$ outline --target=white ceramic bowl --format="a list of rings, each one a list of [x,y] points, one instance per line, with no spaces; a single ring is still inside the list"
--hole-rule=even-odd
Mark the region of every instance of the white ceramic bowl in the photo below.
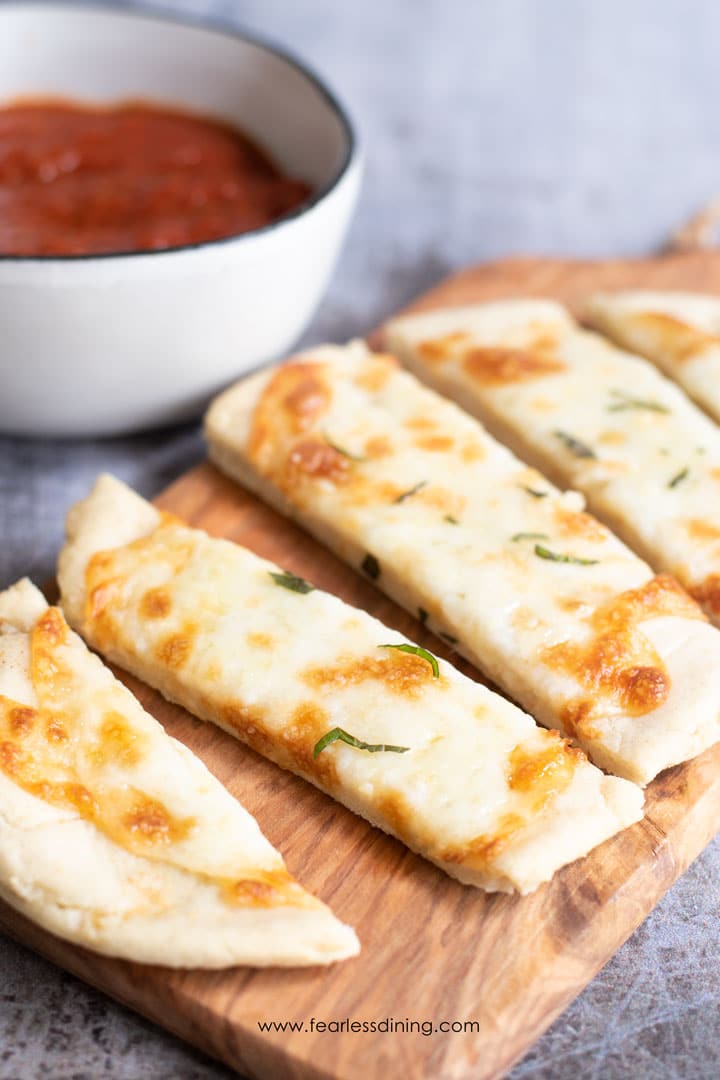
[[[129,98],[151,99],[190,108],[231,121],[256,138],[285,170],[309,182],[315,193],[310,203],[275,224],[231,238],[157,252],[65,257],[0,257],[0,431],[41,436],[117,434],[180,421],[198,414],[211,394],[243,372],[289,349],[308,323],[324,291],[356,200],[361,168],[359,150],[350,120],[336,98],[312,72],[286,53],[243,34],[133,12],[42,3],[0,4],[0,103],[25,95],[56,95],[107,103]]]

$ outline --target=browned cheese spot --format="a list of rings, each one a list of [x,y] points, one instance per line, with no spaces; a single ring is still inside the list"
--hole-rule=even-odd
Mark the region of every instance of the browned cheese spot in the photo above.
[[[347,483],[352,477],[352,463],[346,456],[323,440],[317,439],[304,439],[294,445],[288,454],[284,480],[288,485],[299,478],[321,479],[337,485]]]
[[[668,314],[660,312],[641,312],[630,316],[630,320],[645,336],[651,342],[651,348],[661,350],[680,363],[689,360],[708,347],[717,346],[720,342],[720,338],[695,328]]]
[[[117,763],[124,767],[130,767],[135,765],[142,759],[142,739],[139,732],[136,732],[128,722],[125,716],[116,710],[108,710],[105,714],[100,728],[97,743],[92,752],[93,761],[98,765],[103,765],[107,763]]]
[[[160,640],[154,650],[156,657],[160,663],[173,670],[179,670],[185,665],[191,654],[198,628],[191,622],[186,622],[182,631],[171,634]]]
[[[556,529],[560,536],[570,539],[584,539],[596,542],[603,542],[607,540],[608,534],[606,529],[593,517],[587,513],[569,510],[560,506],[556,506],[553,513]]]
[[[10,731],[13,736],[21,736],[29,734],[32,731],[39,714],[36,710],[30,707],[20,705],[10,709],[9,714],[9,723]]]
[[[228,905],[243,908],[269,908],[283,906],[310,908],[320,906],[320,902],[302,890],[283,866],[277,869],[254,872],[252,877],[246,876],[224,882],[221,887],[221,896]]]
[[[141,617],[148,619],[161,619],[168,616],[172,608],[172,600],[168,589],[163,587],[158,587],[149,589],[144,593],[140,601],[140,605],[139,612]]]
[[[132,799],[130,807],[122,816],[122,826],[137,840],[152,845],[169,845],[186,839],[196,823],[193,818],[177,818],[160,801],[138,792]]]
[[[480,443],[474,442],[468,442],[461,447],[460,454],[463,461],[469,464],[481,460],[485,457],[485,449]]]
[[[46,737],[51,742],[59,743],[67,741],[69,737],[66,726],[61,715],[53,712],[48,712],[46,716]]]
[[[269,650],[273,648],[276,643],[272,635],[268,633],[256,631],[257,632],[251,632],[246,635],[246,641],[251,647],[264,650]]]
[[[295,708],[290,719],[280,734],[280,742],[294,766],[311,775],[326,789],[330,789],[337,785],[337,775],[334,755],[327,752],[321,753],[317,758],[313,758],[313,750],[320,738],[334,726],[329,714],[322,708],[313,702],[303,702]]]
[[[355,377],[354,381],[357,386],[371,394],[376,394],[382,391],[393,373],[398,367],[398,362],[394,357],[388,354],[376,353],[366,360],[361,371]]]
[[[685,527],[689,535],[692,539],[701,543],[717,543],[720,538],[720,526],[704,519],[690,519],[685,522]]]
[[[477,346],[466,350],[463,355],[463,366],[469,376],[482,385],[497,386],[527,381],[564,371],[566,366],[553,351],[554,342],[541,338],[524,348],[511,348],[496,346],[481,347]]]
[[[640,623],[654,617],[669,615],[700,619],[704,618],[700,609],[674,579],[660,574],[638,589],[627,590],[593,611],[588,620],[592,633],[589,640],[582,644],[566,641],[543,650],[541,660],[550,667],[569,674],[576,679],[588,694],[588,698],[576,698],[566,704],[563,715],[564,724],[569,734],[593,737],[595,731],[587,726],[595,711],[603,712],[603,702],[610,702],[632,716],[644,715],[663,703],[670,692],[670,678],[664,665],[648,638],[637,629]]]
[[[690,591],[695,600],[700,604],[714,617],[720,617],[720,574],[713,573],[708,576],[700,583],[691,587]]]
[[[439,338],[423,341],[417,344],[417,351],[423,359],[432,362],[442,362],[447,360],[457,353],[458,347],[464,344],[469,339],[469,335],[463,331],[457,331],[445,335]]]
[[[364,455],[370,458],[376,459],[388,456],[393,453],[393,445],[388,436],[382,435],[369,437],[364,445]]]
[[[303,681],[315,689],[340,690],[360,684],[368,680],[377,680],[387,691],[411,698],[417,697],[432,684],[438,687],[445,685],[445,677],[434,678],[431,665],[420,656],[395,650],[378,650],[378,655],[349,657],[332,666],[307,668],[302,674]]]
[[[102,647],[116,643],[120,634],[114,617],[126,607],[130,599],[125,593],[125,584],[131,582],[134,571],[149,562],[164,566],[169,581],[175,579],[182,573],[193,554],[196,542],[195,537],[170,515],[162,513],[158,526],[147,534],[119,548],[95,553],[88,562],[85,575],[86,600],[85,621],[92,629],[94,642]],[[157,586],[144,592],[138,603],[139,616],[148,619],[162,619],[169,613],[172,606],[170,587]]]
[[[582,751],[572,746],[556,732],[548,732],[543,739],[546,745],[540,749],[522,744],[515,747],[510,756],[508,782],[510,789],[522,795],[527,801],[529,815],[533,815],[541,812],[555,799],[569,787],[578,765],[586,760]]]
[[[409,418],[403,421],[403,426],[410,430],[417,431],[430,431],[437,427],[437,422],[433,417],[424,415],[419,415]]]
[[[450,436],[438,434],[432,434],[416,438],[415,444],[418,448],[433,452],[445,452],[450,450],[455,444],[454,439]]]
[[[293,359],[275,370],[264,389],[253,413],[248,443],[248,456],[263,473],[271,473],[279,461],[285,458],[290,447],[299,436],[316,426],[327,411],[331,400],[331,391],[324,377],[324,364]]]

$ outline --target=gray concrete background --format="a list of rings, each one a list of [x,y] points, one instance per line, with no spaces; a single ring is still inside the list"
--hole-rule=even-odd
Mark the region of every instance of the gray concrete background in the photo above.
[[[720,189],[720,5],[711,0],[370,0],[363,4],[329,0],[175,0],[175,11],[215,14],[289,44],[327,75],[349,104],[365,136],[367,171],[359,212],[329,293],[305,339],[309,341],[360,333],[451,269],[508,253],[636,254],[657,248],[671,229]],[[712,844],[619,953],[515,1069],[514,1080],[640,1080],[644,1077],[713,1080],[720,1076],[720,843]],[[0,1080],[214,1080],[231,1074],[25,950],[0,939]],[[203,451],[196,426],[181,430],[109,442],[54,444],[0,438],[0,587],[26,572],[42,581],[51,574],[67,503],[84,494],[99,468],[110,469],[151,495],[196,461]]]

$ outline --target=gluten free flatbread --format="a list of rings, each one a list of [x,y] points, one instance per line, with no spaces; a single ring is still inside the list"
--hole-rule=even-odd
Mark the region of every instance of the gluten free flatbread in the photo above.
[[[675,381],[716,420],[720,422],[720,296],[675,291],[661,292],[629,290],[615,293],[598,293],[589,298],[584,311],[585,320],[624,348],[648,358]]]
[[[562,306],[549,301],[519,300],[452,309],[398,319],[387,326],[386,343],[427,383],[457,400],[521,456],[561,485],[578,487],[588,499],[589,508],[659,572],[673,574],[720,626],[720,428],[649,362],[615,347],[600,335],[580,330]]]
[[[720,737],[720,634],[708,625],[698,605],[668,576],[654,577],[649,567],[599,522],[583,512],[583,496],[559,490],[488,435],[476,420],[420,383],[390,356],[373,354],[359,344],[320,348],[237,384],[214,401],[205,423],[212,458],[220,468],[299,521],[478,666],[539,721],[574,738],[601,767],[643,784],[664,768],[697,754]]]
[[[221,968],[237,964],[266,965],[327,964],[358,952],[356,935],[290,877],[279,854],[263,836],[257,824],[189,750],[168,735],[68,626],[58,608],[48,607],[41,593],[25,579],[0,595],[0,896],[18,911],[60,937],[107,955],[162,965]]]
[[[167,518],[116,480],[104,476],[89,497],[71,511],[59,569],[62,603],[70,621],[96,648],[202,718],[213,721],[283,767],[297,773],[464,882],[492,890],[530,891],[561,868],[642,815],[642,794],[636,786],[605,776],[557,734],[540,729],[527,714],[440,660],[414,652],[410,643],[370,616],[288,574],[243,548]],[[339,727],[362,746],[335,741],[321,749],[321,739]]]

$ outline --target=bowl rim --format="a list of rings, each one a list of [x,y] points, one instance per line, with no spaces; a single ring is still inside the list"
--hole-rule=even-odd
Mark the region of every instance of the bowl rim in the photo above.
[[[27,264],[83,263],[97,260],[105,262],[115,259],[146,259],[236,244],[283,228],[311,211],[334,191],[349,172],[359,154],[359,141],[356,128],[345,105],[314,68],[292,51],[274,41],[220,17],[185,14],[153,3],[119,8],[110,0],[11,0],[0,5],[0,17],[11,10],[30,12],[34,8],[41,8],[95,13],[133,20],[172,24],[192,30],[208,31],[222,37],[233,38],[250,44],[278,57],[294,68],[312,84],[340,121],[345,139],[345,149],[342,159],[333,176],[298,207],[272,222],[240,233],[214,239],[156,249],[93,253],[21,255],[0,253],[0,263]]]

